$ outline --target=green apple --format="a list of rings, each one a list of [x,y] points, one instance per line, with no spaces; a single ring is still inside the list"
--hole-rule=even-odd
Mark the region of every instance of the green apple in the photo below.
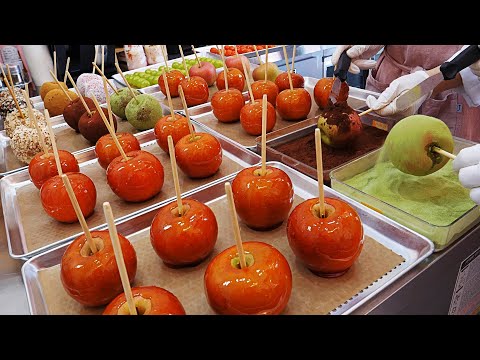
[[[273,82],[275,82],[276,77],[282,72],[278,67],[276,64],[268,62],[267,77],[267,79]],[[260,80],[264,80],[265,78],[265,68],[266,64],[265,63],[255,68],[252,74],[253,78],[255,81]]]

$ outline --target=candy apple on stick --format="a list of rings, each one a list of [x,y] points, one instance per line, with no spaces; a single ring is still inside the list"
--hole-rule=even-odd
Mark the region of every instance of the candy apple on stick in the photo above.
[[[177,201],[166,205],[159,210],[152,222],[150,230],[150,239],[153,247],[158,256],[162,259],[167,266],[175,267],[192,266],[197,265],[210,255],[216,243],[218,232],[218,225],[214,214],[210,208],[197,200],[191,199],[182,200],[178,176],[176,161],[174,156],[170,156],[173,177]],[[174,154],[173,138],[169,135],[168,142],[170,153]]]
[[[251,84],[254,99],[261,99],[263,96],[263,94],[267,94],[267,101],[275,107],[276,105],[276,99],[279,93],[278,86],[272,81],[268,79],[268,71],[269,67],[268,58],[268,46],[266,49],[265,75],[264,80],[259,80],[255,81]]]
[[[102,315],[185,315],[185,311],[181,303],[173,294],[166,290],[155,286],[147,286],[137,287],[132,289],[130,285],[130,280],[124,258],[122,246],[120,239],[124,237],[117,233],[111,206],[106,201],[103,205],[104,212],[108,225],[108,230],[114,252],[114,254],[124,292],[111,301],[104,311]]]
[[[65,174],[61,176],[73,205],[84,233],[78,237],[69,245],[61,259],[61,282],[67,294],[80,303],[86,306],[99,306],[107,304],[122,291],[122,281],[116,264],[115,257],[112,247],[112,239],[108,231],[90,231],[80,210],[68,178]],[[120,235],[119,244],[122,248],[124,268],[127,278],[126,282],[133,282],[137,268],[137,259],[135,250],[128,240]]]
[[[309,269],[317,275],[324,277],[337,277],[348,271],[360,254],[364,244],[364,235],[362,223],[356,211],[347,203],[338,199],[324,197],[323,181],[319,180],[318,185],[319,197],[307,200],[298,205],[289,216],[287,226],[287,235],[289,244],[297,258]],[[317,163],[317,179],[323,179],[323,173],[320,129],[315,129],[315,136]]]
[[[266,243],[253,241],[242,243],[239,226],[235,210],[235,206],[230,183],[226,182],[225,187],[236,244],[220,253],[209,263],[204,276],[204,286],[208,303],[216,313],[227,315],[248,315],[261,314],[270,315],[279,314],[285,309],[290,297],[292,286],[292,274],[288,263],[284,256],[272,246]]]
[[[292,59],[292,63],[290,71],[290,75],[292,82],[293,88],[304,88],[304,80],[303,76],[294,72],[294,65],[296,50],[296,45],[294,45]],[[287,72],[282,72],[284,73],[279,74],[275,80],[275,84],[277,85],[280,92],[286,89],[290,89],[289,82],[289,76]]]
[[[186,64],[185,59],[181,45],[179,45],[179,48],[185,70],[187,73],[187,77],[181,81],[178,86],[182,86],[187,105],[192,106],[199,105],[207,102],[209,97],[209,93],[208,86],[207,82],[202,77],[196,76],[190,76],[188,73],[188,69]]]
[[[166,71],[166,76],[171,98],[179,97],[178,87],[182,81],[186,78],[181,72],[175,69],[169,69],[167,61],[168,57],[166,53],[165,49],[162,45],[162,51],[165,63]],[[158,83],[162,93],[167,97],[166,87],[163,80],[159,78]]]

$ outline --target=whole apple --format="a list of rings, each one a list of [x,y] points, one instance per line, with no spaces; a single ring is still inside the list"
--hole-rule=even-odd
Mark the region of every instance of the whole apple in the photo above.
[[[276,79],[278,75],[282,72],[278,67],[276,64],[268,62],[267,76],[267,80],[269,80],[275,82]],[[253,71],[252,76],[255,81],[260,80],[265,80],[265,68],[266,64],[262,64],[259,66]]]
[[[227,57],[225,61],[227,68],[235,68],[239,69],[242,73],[243,75],[247,75],[243,72],[242,60],[245,65],[246,70],[248,75],[249,73],[250,75],[250,63],[247,57],[243,55],[238,55],[240,56]]]
[[[363,127],[359,115],[345,102],[338,102],[331,106],[327,107],[323,114],[318,117],[318,127],[320,128],[321,132],[322,141],[328,145],[334,147],[344,147],[352,142],[361,134]]]
[[[192,65],[189,71],[189,75],[192,77],[193,76],[198,76],[204,79],[207,83],[209,87],[213,85],[215,83],[217,76],[216,69],[214,65],[208,62],[203,61],[199,63],[202,65],[200,67],[198,64]]]

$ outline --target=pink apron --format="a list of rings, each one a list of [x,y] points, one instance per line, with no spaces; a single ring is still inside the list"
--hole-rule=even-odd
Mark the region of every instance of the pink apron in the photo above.
[[[431,69],[443,63],[461,49],[463,45],[387,45],[378,60],[376,68],[371,71],[367,80],[366,89],[382,93],[394,79],[410,73],[418,67],[425,69]],[[450,89],[426,100],[419,109],[418,113],[436,117],[444,121],[455,136],[474,141],[480,143],[480,108],[468,106],[462,95],[458,94],[455,89]]]

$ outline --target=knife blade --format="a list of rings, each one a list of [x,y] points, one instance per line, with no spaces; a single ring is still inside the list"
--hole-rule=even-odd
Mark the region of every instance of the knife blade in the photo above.
[[[471,65],[480,59],[480,49],[478,45],[471,45],[466,48],[453,59],[442,64],[435,73],[417,85],[396,98],[396,105],[397,109],[403,110],[409,107],[416,101],[434,89],[438,84],[444,80],[451,80],[462,70]]]
[[[329,98],[331,100],[332,104],[336,103],[340,92],[342,83],[346,80],[348,72],[351,62],[351,58],[347,54],[347,49],[341,55],[338,62],[336,67],[334,73],[335,78],[330,91]]]

